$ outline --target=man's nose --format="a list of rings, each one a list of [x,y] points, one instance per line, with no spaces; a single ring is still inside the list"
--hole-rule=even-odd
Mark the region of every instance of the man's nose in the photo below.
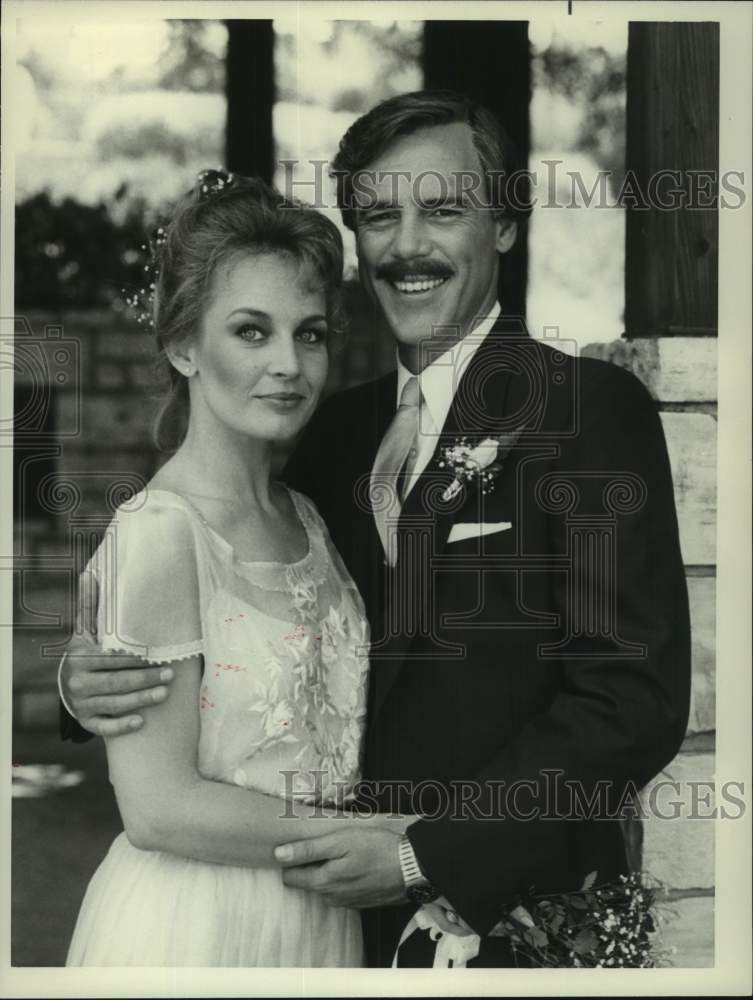
[[[395,256],[402,259],[407,259],[428,254],[430,250],[428,234],[424,220],[418,215],[404,213],[399,221],[392,246],[392,250]]]

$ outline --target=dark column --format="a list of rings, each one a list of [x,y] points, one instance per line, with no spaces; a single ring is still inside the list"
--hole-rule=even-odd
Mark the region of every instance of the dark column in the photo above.
[[[275,154],[272,121],[272,111],[275,98],[273,21],[269,20],[233,20],[225,21],[228,31],[226,67],[227,118],[225,160],[228,169],[241,173],[257,175],[270,183],[273,175]]]
[[[657,23],[630,23],[628,41],[626,169],[633,171],[641,192],[651,192],[650,179],[662,170],[682,171],[681,186],[698,207],[680,207],[669,210],[626,206],[626,250],[625,319],[627,336],[715,334],[717,329],[718,285],[718,233],[717,182],[719,155],[719,27],[717,23],[687,22]],[[671,182],[658,187],[659,196],[667,203]]]
[[[520,163],[515,166],[527,167],[530,144],[529,109],[531,91],[528,23],[523,21],[427,21],[424,30],[424,84],[426,88],[447,88],[461,92],[480,102],[497,115],[519,151]],[[505,312],[524,315],[527,273],[527,227],[522,224],[515,247],[503,257],[500,279],[500,296]]]

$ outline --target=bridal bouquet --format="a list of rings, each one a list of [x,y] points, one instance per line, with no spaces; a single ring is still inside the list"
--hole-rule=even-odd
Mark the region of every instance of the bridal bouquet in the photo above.
[[[658,929],[659,918],[656,912],[656,896],[660,885],[642,873],[633,873],[616,881],[596,885],[597,872],[591,872],[577,892],[533,896],[517,907],[492,930],[492,935],[509,937],[514,951],[538,966],[562,968],[652,968],[665,963],[666,954],[656,948],[651,937]]]

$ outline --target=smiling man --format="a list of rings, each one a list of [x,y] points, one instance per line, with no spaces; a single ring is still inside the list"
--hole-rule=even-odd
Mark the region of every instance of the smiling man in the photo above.
[[[361,282],[383,311],[397,343],[397,372],[328,399],[305,432],[288,471],[294,483],[314,498],[364,596],[372,625],[370,710],[364,770],[364,800],[423,816],[400,840],[388,832],[357,838],[345,833],[292,844],[283,852],[287,883],[320,891],[333,901],[362,907],[370,963],[388,965],[417,907],[445,934],[476,931],[469,966],[518,965],[507,939],[489,933],[527,892],[576,890],[591,871],[603,883],[628,871],[618,816],[622,805],[675,755],[686,729],[689,692],[689,624],[670,473],[660,422],[648,393],[631,374],[601,362],[571,358],[528,337],[522,318],[506,315],[497,295],[501,257],[511,248],[528,209],[505,198],[514,190],[514,149],[491,113],[456,93],[421,92],[392,98],[356,121],[343,138],[333,164],[344,221],[355,233]],[[398,965],[432,965],[436,944],[418,927],[399,949]],[[572,514],[580,518],[576,530],[592,531],[590,561],[579,559]],[[613,533],[597,558],[593,531]]]
[[[513,151],[492,114],[458,94],[426,91],[398,96],[372,109],[347,131],[333,164],[344,221],[355,233],[361,282],[383,311],[395,339],[397,372],[329,398],[308,425],[285,476],[315,501],[365,601],[371,627],[371,665],[362,804],[420,815],[402,837],[387,831],[341,832],[290,843],[278,850],[286,884],[318,891],[333,903],[361,908],[370,965],[407,965],[433,965],[436,944],[418,924],[431,923],[446,935],[442,951],[473,966],[518,965],[507,939],[490,933],[527,893],[576,890],[591,871],[603,882],[628,872],[619,819],[626,800],[674,757],[686,730],[689,696],[689,633],[687,599],[669,467],[660,421],[648,393],[632,375],[606,363],[572,357],[528,337],[522,318],[508,315],[497,297],[499,267],[528,211],[505,198]],[[88,709],[89,698],[113,693],[108,728],[128,732],[128,719],[162,681],[144,669],[116,683],[84,657],[70,657],[63,680],[78,674],[77,692],[65,689],[76,715],[92,732],[104,725]]]

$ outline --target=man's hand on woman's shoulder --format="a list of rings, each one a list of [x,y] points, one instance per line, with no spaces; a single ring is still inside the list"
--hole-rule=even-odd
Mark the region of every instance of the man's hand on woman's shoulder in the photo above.
[[[87,572],[80,580],[76,633],[68,643],[60,671],[60,690],[65,706],[83,728],[94,735],[110,737],[132,732],[144,725],[139,710],[163,701],[167,696],[169,683],[174,675],[172,668],[164,665],[150,666],[137,656],[104,651],[97,645],[96,630],[97,584],[94,576]]]

